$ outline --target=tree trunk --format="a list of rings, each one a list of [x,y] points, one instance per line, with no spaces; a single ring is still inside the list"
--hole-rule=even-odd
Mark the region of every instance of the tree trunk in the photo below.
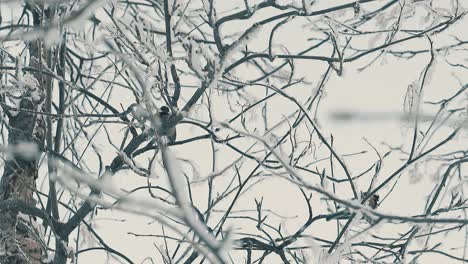
[[[33,74],[37,82],[36,90],[28,86],[22,94],[19,105],[20,111],[10,111],[8,123],[8,146],[9,154],[6,158],[3,175],[0,182],[0,201],[11,199],[18,199],[35,208],[36,202],[33,196],[36,189],[36,180],[38,176],[38,163],[43,147],[45,127],[44,119],[33,112],[40,111],[41,104],[44,98],[45,88],[52,81],[39,71]],[[40,264],[45,251],[45,245],[42,238],[42,234],[37,230],[36,218],[20,213],[16,210],[7,208],[0,215],[0,263],[17,264],[29,263]],[[41,41],[35,40],[28,43],[30,59],[29,66],[40,70],[43,64],[45,50]],[[35,27],[41,24],[42,15],[37,11],[43,9],[36,4],[33,13]],[[22,76],[22,72],[17,73]]]

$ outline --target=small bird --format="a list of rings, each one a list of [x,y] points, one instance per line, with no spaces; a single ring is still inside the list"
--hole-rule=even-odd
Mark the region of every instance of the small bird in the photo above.
[[[380,198],[378,194],[375,194],[371,196],[367,202],[370,208],[371,207],[372,209],[376,209],[378,205],[379,199]]]
[[[350,213],[349,209],[344,209],[337,212],[331,214],[326,217],[327,222],[328,221],[336,219],[349,219],[351,215],[351,211]],[[379,195],[377,194],[373,194],[366,202],[367,206],[368,206],[372,209],[376,209],[378,205],[379,199]],[[368,194],[365,192],[363,194],[362,192],[362,197],[364,197]]]
[[[175,127],[165,128],[166,123],[172,115],[168,106],[163,106],[159,109],[158,114],[161,119],[162,127],[162,128],[160,132],[160,135],[165,137],[168,139],[169,143],[171,143],[175,142],[176,138],[176,129]]]

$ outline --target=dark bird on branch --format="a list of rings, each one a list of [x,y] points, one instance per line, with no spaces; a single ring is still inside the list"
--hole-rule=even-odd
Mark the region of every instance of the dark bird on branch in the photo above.
[[[158,113],[161,120],[161,125],[162,129],[159,131],[160,135],[165,137],[167,138],[169,143],[175,142],[176,138],[176,127],[172,127],[166,128],[168,121],[172,115],[168,106],[163,106],[159,109]]]

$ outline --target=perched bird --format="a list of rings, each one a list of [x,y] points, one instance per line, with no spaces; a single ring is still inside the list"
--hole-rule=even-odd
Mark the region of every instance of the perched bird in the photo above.
[[[369,207],[373,208],[371,209],[376,209],[378,205],[379,199],[379,195],[377,194],[372,195],[370,198],[369,198],[367,202]]]
[[[173,125],[173,127],[165,128],[167,122],[172,115],[168,106],[163,106],[159,109],[158,114],[161,120],[162,125],[162,129],[159,131],[160,135],[165,137],[167,138],[169,143],[175,142],[176,138],[176,129]]]
[[[331,214],[326,217],[327,222],[328,221],[336,219],[349,219],[351,215],[351,211],[350,213],[349,209],[344,209],[337,212]],[[372,209],[376,209],[378,205],[379,199],[379,195],[377,194],[373,194],[366,202],[367,206],[368,206]],[[362,197],[364,197],[368,194],[365,192],[363,194],[362,192]]]

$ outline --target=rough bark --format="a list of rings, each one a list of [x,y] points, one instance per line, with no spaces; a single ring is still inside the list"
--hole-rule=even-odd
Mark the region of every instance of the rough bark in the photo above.
[[[45,123],[43,118],[34,113],[40,110],[46,85],[50,85],[51,80],[39,72],[32,74],[37,81],[39,98],[31,94],[33,90],[28,86],[22,94],[19,105],[20,111],[10,112],[8,122],[8,149],[14,150],[22,144],[36,144],[38,151],[37,155],[31,155],[22,151],[10,151],[10,155],[6,157],[3,174],[0,183],[0,201],[11,199],[18,199],[35,208],[34,191],[36,187],[36,180],[38,176],[38,163],[44,140]],[[0,263],[19,264],[27,263],[40,264],[45,250],[42,234],[38,231],[35,217],[29,216],[7,208],[0,212]],[[29,54],[29,66],[38,69],[42,68],[45,50],[40,40],[28,42]],[[33,12],[34,24],[37,26],[41,24],[42,16],[38,11],[42,8],[36,5]]]
[[[0,263],[40,263],[40,259],[42,255],[42,247],[41,242],[37,233],[33,227],[34,218],[19,215],[18,212],[7,210],[0,214],[0,235],[1,239],[0,246],[0,251],[4,251],[0,255]],[[5,163],[3,175],[0,184],[0,200],[6,200],[11,198],[18,199],[27,203],[28,205],[35,206],[36,202],[33,197],[33,192],[36,187],[35,181],[38,173],[37,169],[38,157],[26,158],[23,153],[14,151],[7,159]],[[9,149],[15,149],[19,144],[30,143],[38,143],[39,139],[35,135],[40,128],[36,115],[29,112],[26,110],[36,110],[37,106],[29,97],[21,98],[20,107],[26,111],[21,111],[15,116],[9,117],[9,132],[8,137]]]

